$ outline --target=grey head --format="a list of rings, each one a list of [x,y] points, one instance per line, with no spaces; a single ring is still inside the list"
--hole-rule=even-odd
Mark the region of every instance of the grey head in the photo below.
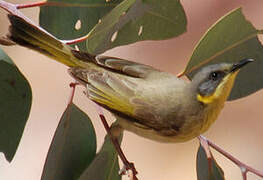
[[[241,67],[243,67],[247,64],[254,61],[253,59],[244,59],[236,63],[224,63],[209,65],[204,67],[197,73],[195,75],[192,81],[193,86],[196,88],[197,93],[201,95],[202,96],[210,96],[214,93],[216,89],[227,75],[232,74],[233,74],[238,71]]]

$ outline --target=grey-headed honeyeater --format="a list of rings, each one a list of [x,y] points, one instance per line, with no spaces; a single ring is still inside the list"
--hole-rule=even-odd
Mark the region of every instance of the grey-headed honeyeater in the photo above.
[[[118,133],[124,129],[144,137],[161,142],[183,142],[191,139],[206,131],[216,119],[224,105],[230,93],[237,74],[241,67],[254,60],[249,59],[245,59],[233,64],[224,63],[209,65],[201,69],[190,82],[179,79],[175,75],[157,70],[150,66],[145,65],[117,58],[102,56],[96,56],[75,50],[58,40],[47,32],[36,26],[17,16],[8,15],[11,24],[7,38],[18,44],[37,51],[69,66],[69,72],[77,81],[86,86],[88,98],[100,105],[114,114],[118,122],[112,128],[113,135],[118,135]]]

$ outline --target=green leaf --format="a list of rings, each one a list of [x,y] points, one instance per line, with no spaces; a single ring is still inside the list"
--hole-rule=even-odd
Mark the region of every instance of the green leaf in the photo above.
[[[92,52],[96,54],[102,53],[107,50],[117,46],[124,45],[144,40],[161,40],[170,38],[178,36],[186,31],[186,26],[187,22],[185,13],[183,8],[179,0],[161,0],[125,0],[111,11],[108,15],[104,17],[100,23],[95,26],[93,30],[89,33],[89,37],[87,40],[87,46],[88,52]]]
[[[49,6],[44,6],[40,8],[40,15],[39,17],[40,25],[52,34],[57,37],[64,40],[78,38],[82,36],[87,34],[98,22],[101,18],[122,1],[123,0],[111,0],[110,2],[106,2],[106,0],[48,0],[49,3],[54,3]],[[79,43],[78,44],[79,49],[84,51],[86,48],[85,42]],[[81,25],[80,29],[75,29],[75,26],[79,19],[81,21]]]
[[[144,40],[162,40],[178,36],[186,31],[186,16],[183,8],[179,0],[143,0],[112,0],[108,2],[105,0],[77,0],[73,1],[61,0],[48,0],[48,2],[56,3],[50,6],[41,7],[40,16],[40,25],[54,35],[61,39],[74,39],[87,34],[91,30],[85,46],[85,42],[79,43],[79,48],[82,50],[86,50],[91,53],[96,54],[102,53],[107,50],[117,46],[124,45]],[[78,30],[74,28],[79,19],[81,22],[81,28]],[[112,38],[116,35],[116,39]]]
[[[108,135],[105,138],[104,143],[102,147],[91,164],[84,172],[79,179],[80,180],[87,180],[91,179],[98,180],[121,180],[121,176],[119,174],[119,170],[118,155]],[[122,136],[119,139],[119,143],[121,142]]]
[[[245,58],[252,58],[257,61],[248,65],[241,70],[237,78],[232,91],[229,97],[229,100],[234,100],[246,96],[255,92],[262,88],[263,86],[262,76],[259,75],[263,73],[263,48],[257,36],[261,31],[256,30],[250,22],[246,20],[240,8],[235,10],[234,10],[222,18],[210,28],[204,36],[200,41],[196,47],[188,64],[184,72],[191,79],[198,70],[204,66],[209,64],[213,64],[221,62],[227,62],[231,63],[236,62]]]
[[[206,153],[203,147],[200,145],[198,150],[196,166],[197,172],[197,179],[200,180],[224,180],[224,173],[220,166],[217,163],[213,157],[207,157]]]
[[[91,163],[95,156],[96,152],[96,137],[94,129],[92,124],[88,116],[75,105],[71,103],[64,112],[52,141],[45,164],[41,180],[74,180],[78,179],[81,174],[87,166]]]
[[[28,82],[15,65],[12,61],[4,52],[0,47],[0,122],[1,126],[0,131],[0,152],[3,152],[6,158],[9,162],[13,159],[19,143],[23,133],[23,131],[29,115],[32,101],[32,95],[31,88]]]

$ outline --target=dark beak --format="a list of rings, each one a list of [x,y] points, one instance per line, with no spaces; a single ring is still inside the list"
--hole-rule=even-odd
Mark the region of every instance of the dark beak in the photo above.
[[[247,64],[251,62],[255,62],[254,61],[253,59],[244,59],[240,61],[239,62],[234,64],[231,69],[230,72],[234,72],[238,70]]]

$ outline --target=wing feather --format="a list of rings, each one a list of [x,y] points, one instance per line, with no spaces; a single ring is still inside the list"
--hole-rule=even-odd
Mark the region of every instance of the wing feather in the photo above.
[[[167,111],[166,107],[161,105],[163,99],[162,98],[167,91],[161,90],[156,92],[156,88],[160,82],[166,82],[171,85],[171,80],[175,80],[176,77],[172,75],[158,71],[149,66],[143,65],[133,62],[120,59],[114,59],[107,57],[97,58],[97,63],[99,66],[95,65],[85,68],[74,67],[70,69],[70,72],[75,79],[87,85],[88,97],[93,101],[101,105],[107,109],[118,115],[124,116],[130,122],[136,126],[141,126],[155,130],[167,132],[168,129],[172,129],[170,134],[174,134],[178,130],[171,127],[171,123],[165,123],[169,119],[163,119],[163,117]]]
[[[127,60],[114,57],[97,55],[99,56],[94,56],[86,52],[83,52],[75,50],[71,50],[72,54],[78,59],[87,64],[92,64],[98,67],[102,67],[105,70],[125,75],[132,77],[139,78],[146,78],[152,72],[160,72],[160,71],[150,66]]]
[[[88,94],[90,99],[101,104],[105,105],[111,109],[127,114],[132,115],[134,111],[134,108],[128,99],[134,95],[134,89],[131,89],[124,84],[120,78],[113,77],[107,73],[93,72],[88,75],[88,83],[87,88],[89,93]]]

